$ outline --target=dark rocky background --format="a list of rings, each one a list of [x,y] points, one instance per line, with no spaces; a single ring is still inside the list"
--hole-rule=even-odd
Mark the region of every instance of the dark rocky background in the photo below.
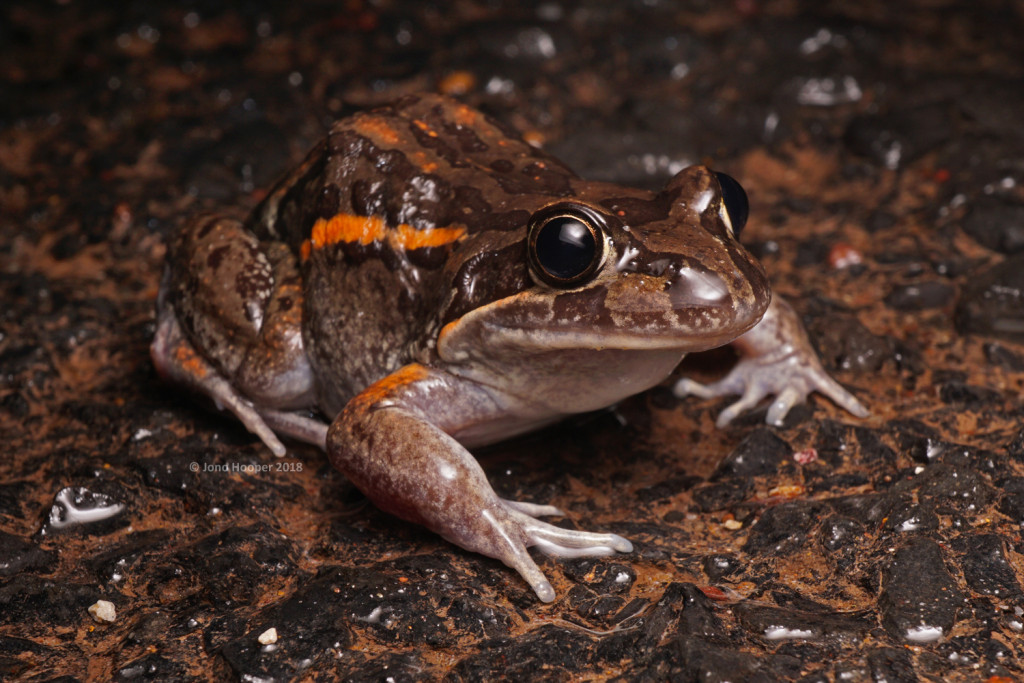
[[[990,0],[589,2],[137,2],[7,0],[0,13],[0,680],[511,680],[1008,681],[1024,677],[1024,401],[1024,191],[1024,4]],[[618,532],[635,541],[636,553],[597,561],[541,561],[560,598],[543,606],[513,572],[376,511],[312,448],[296,447],[280,462],[232,420],[204,411],[157,380],[147,354],[165,238],[188,214],[205,208],[246,209],[340,117],[411,91],[446,91],[500,118],[591,177],[657,187],[678,166],[702,160],[741,179],[754,204],[745,239],[804,317],[828,366],[874,410],[861,422],[816,397],[779,429],[762,426],[763,410],[720,432],[712,424],[725,401],[677,400],[664,388],[480,456],[500,493],[567,509],[565,523]],[[704,380],[723,370],[729,353],[689,358],[685,368]],[[100,598],[116,605],[116,621],[97,624],[86,610]],[[67,523],[73,508],[117,512],[103,521]],[[251,467],[248,471],[192,472],[189,464]],[[272,647],[256,641],[272,625],[280,636]]]

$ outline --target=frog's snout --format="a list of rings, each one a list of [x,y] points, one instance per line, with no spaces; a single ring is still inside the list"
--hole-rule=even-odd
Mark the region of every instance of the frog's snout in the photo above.
[[[749,329],[763,316],[771,297],[767,277],[757,262],[744,257],[743,253],[727,255],[736,258],[718,258],[710,267],[687,258],[664,274],[664,290],[668,298],[668,303],[682,327],[692,328],[713,335],[735,336]]]
[[[730,293],[729,288],[724,280],[717,274],[711,271],[684,266],[678,269],[674,276],[667,282],[667,291],[671,305],[675,309],[695,307],[714,307],[727,304]]]

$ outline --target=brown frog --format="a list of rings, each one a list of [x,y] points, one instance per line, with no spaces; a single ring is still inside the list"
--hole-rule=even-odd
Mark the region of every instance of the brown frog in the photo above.
[[[278,456],[286,452],[277,434],[317,445],[380,508],[429,528],[462,547],[498,559],[519,572],[543,601],[553,601],[555,592],[526,549],[531,546],[560,556],[592,556],[631,551],[631,543],[618,535],[561,529],[535,518],[560,513],[556,507],[499,499],[469,449],[539,428],[568,415],[603,408],[665,380],[685,354],[733,342],[742,359],[723,381],[705,387],[684,379],[675,390],[709,397],[738,392],[743,397],[720,416],[720,425],[769,394],[777,394],[767,419],[776,423],[811,391],[819,390],[856,415],[866,415],[864,407],[822,370],[793,311],[778,299],[772,300],[765,273],[735,238],[746,217],[746,195],[732,178],[695,165],[680,172],[658,193],[585,180],[476,110],[440,96],[422,95],[340,121],[302,163],[276,186],[245,222],[208,214],[191,220],[170,244],[152,356],[162,375],[199,391],[230,410]]]

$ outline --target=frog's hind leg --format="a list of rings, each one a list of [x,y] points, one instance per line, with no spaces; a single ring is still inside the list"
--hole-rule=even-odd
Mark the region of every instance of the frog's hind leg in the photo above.
[[[326,449],[327,425],[319,420],[293,412],[256,408],[251,401],[245,398],[207,361],[193,347],[184,334],[172,310],[164,308],[161,312],[158,327],[151,349],[152,360],[159,373],[167,379],[209,397],[219,409],[227,408],[277,456],[283,456],[287,451],[274,432]]]
[[[150,349],[154,365],[162,376],[169,380],[210,397],[219,409],[227,408],[241,421],[250,432],[258,436],[275,455],[283,456],[287,450],[250,402],[239,395],[225,378],[195,350],[186,338],[171,308],[161,310],[157,331]]]
[[[294,254],[282,243],[259,241],[240,221],[205,215],[190,222],[170,245],[169,266],[162,283],[158,305],[158,328],[151,349],[154,363],[163,376],[210,397],[218,407],[226,407],[278,456],[286,451],[274,432],[323,447],[326,439],[326,424],[301,412],[314,406],[312,373],[302,345],[301,325],[302,287]]]

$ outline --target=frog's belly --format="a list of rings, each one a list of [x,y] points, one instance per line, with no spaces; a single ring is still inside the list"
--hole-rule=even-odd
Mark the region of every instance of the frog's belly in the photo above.
[[[452,436],[467,449],[471,449],[489,445],[543,428],[563,419],[567,415],[557,415],[541,418],[526,416],[522,417],[510,414],[502,418],[485,424],[478,424],[455,432]]]
[[[522,358],[510,367],[475,364],[449,369],[452,373],[472,382],[486,393],[489,399],[501,407],[485,420],[458,430],[452,435],[467,447],[485,445],[544,427],[569,415],[606,408],[625,398],[655,386],[671,374],[685,354],[678,350],[637,351],[633,350],[594,350],[581,349],[568,352],[563,351],[535,354]]]

